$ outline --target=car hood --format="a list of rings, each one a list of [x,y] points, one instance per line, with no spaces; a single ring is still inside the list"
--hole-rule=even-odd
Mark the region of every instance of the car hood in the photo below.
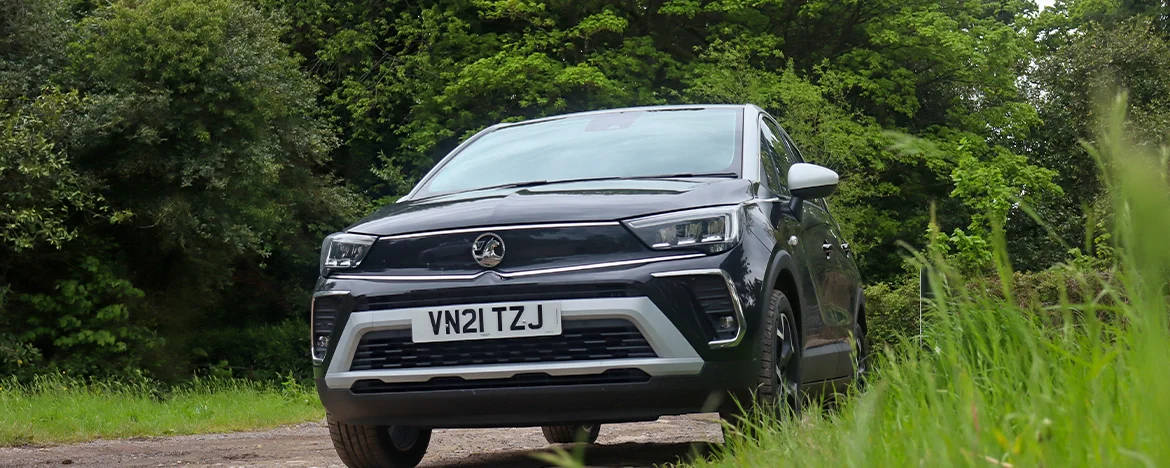
[[[384,207],[345,230],[349,232],[382,236],[459,228],[519,224],[598,221],[610,221],[689,208],[739,203],[751,199],[750,182],[738,179],[696,179],[692,180],[622,180],[560,183],[531,187],[468,192],[396,203]]]

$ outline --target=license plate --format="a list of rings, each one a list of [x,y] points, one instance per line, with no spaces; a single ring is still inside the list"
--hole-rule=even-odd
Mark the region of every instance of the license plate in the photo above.
[[[418,311],[411,317],[413,341],[417,343],[557,335],[561,335],[561,306],[559,302],[517,302],[439,307]]]

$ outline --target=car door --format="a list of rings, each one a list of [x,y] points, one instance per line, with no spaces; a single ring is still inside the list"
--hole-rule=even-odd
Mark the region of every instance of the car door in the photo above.
[[[826,339],[833,342],[842,364],[843,375],[847,374],[852,367],[849,354],[852,348],[848,340],[855,320],[855,313],[858,309],[859,276],[852,258],[852,253],[847,243],[843,240],[839,226],[829,211],[828,203],[824,199],[807,201],[804,205],[806,222],[817,226],[808,228],[809,242],[819,242],[825,265],[821,275],[816,279],[820,308],[820,314],[826,328],[824,335]],[[803,161],[799,150],[785,132],[781,129],[781,136],[790,152],[797,161]]]
[[[802,203],[799,225],[794,229],[797,233],[796,251],[800,253],[798,261],[803,259],[807,273],[801,280],[803,291],[813,291],[801,300],[801,316],[804,344],[802,352],[802,379],[807,382],[827,380],[842,376],[848,361],[842,361],[841,350],[845,345],[839,329],[833,323],[826,311],[834,309],[833,305],[825,302],[833,300],[824,289],[834,278],[832,256],[825,253],[825,245],[833,239],[832,224],[826,212],[819,210],[811,200]],[[789,148],[782,129],[770,118],[764,116],[761,125],[761,154],[765,172],[772,172],[771,176],[779,187],[775,189],[783,200],[791,196],[786,188],[788,167],[798,161],[797,154]],[[784,228],[777,232],[787,232]]]

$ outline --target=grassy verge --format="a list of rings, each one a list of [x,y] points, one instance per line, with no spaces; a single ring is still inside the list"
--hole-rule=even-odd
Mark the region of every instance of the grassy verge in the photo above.
[[[313,388],[294,384],[279,386],[239,380],[200,380],[164,391],[147,384],[103,383],[84,383],[61,377],[45,377],[27,385],[0,382],[0,446],[73,442],[104,438],[224,432],[263,428],[320,419],[325,415]]]
[[[921,344],[916,339],[886,353],[867,390],[837,412],[811,411],[798,420],[760,419],[760,438],[734,438],[725,453],[696,463],[700,467],[829,466],[1164,466],[1170,464],[1170,327],[1166,288],[1170,277],[1170,250],[1164,241],[1170,229],[1170,194],[1166,154],[1145,154],[1122,140],[1120,106],[1097,147],[1114,205],[1114,236],[1120,248],[1117,269],[1120,286],[1078,305],[1067,301],[1048,309],[1017,307],[1009,287],[1011,273],[1006,261],[1000,261],[1001,284],[985,285],[998,293],[988,295],[983,288],[965,289],[956,285],[968,284],[933,258],[940,302]],[[1090,284],[1091,273],[1068,267]]]

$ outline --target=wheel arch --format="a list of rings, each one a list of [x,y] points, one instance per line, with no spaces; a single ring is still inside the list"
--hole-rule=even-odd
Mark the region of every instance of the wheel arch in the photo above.
[[[804,300],[800,284],[797,280],[796,272],[798,271],[796,261],[789,252],[782,250],[774,256],[767,274],[765,284],[769,287],[761,288],[763,299],[761,303],[768,307],[772,290],[779,290],[783,292],[792,306],[799,336],[803,339],[805,332],[803,328]]]

